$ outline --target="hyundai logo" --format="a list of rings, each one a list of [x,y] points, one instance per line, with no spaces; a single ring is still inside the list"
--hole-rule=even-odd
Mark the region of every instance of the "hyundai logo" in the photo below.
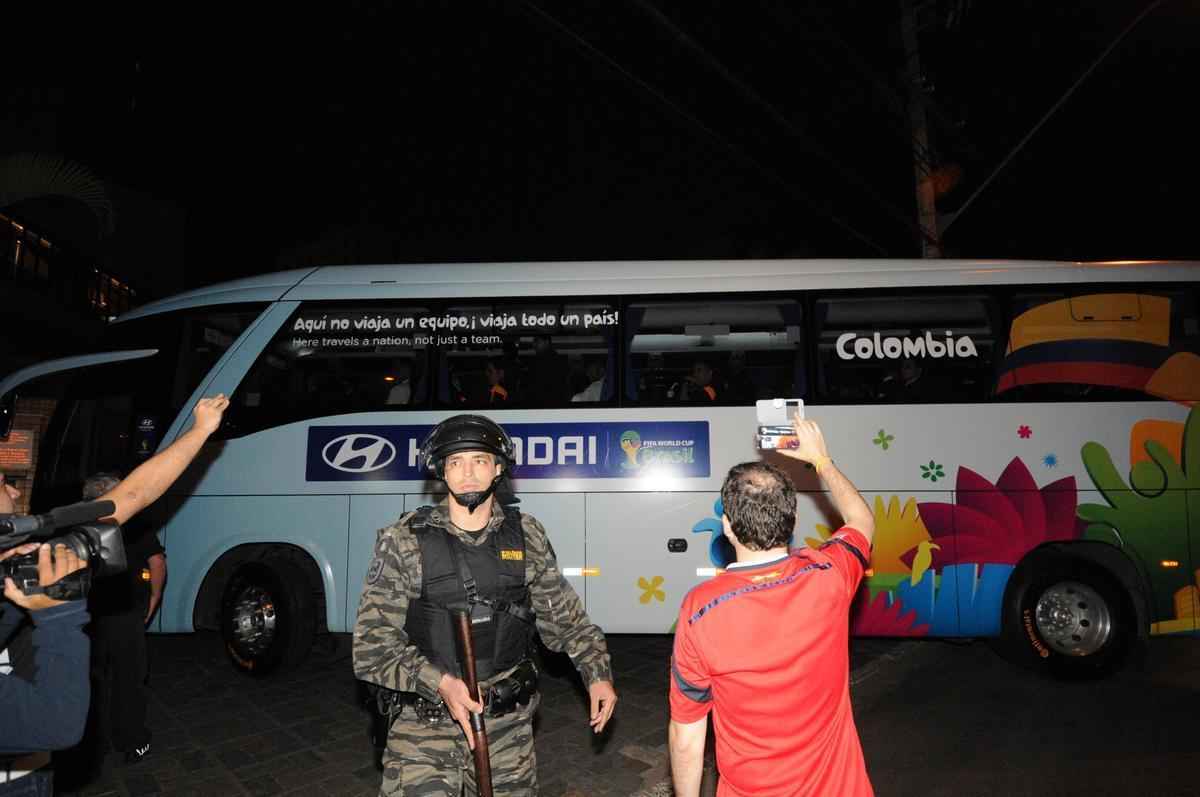
[[[340,436],[327,443],[322,450],[322,458],[331,468],[348,473],[366,473],[384,468],[394,460],[397,453],[396,448],[390,441],[375,435],[358,433]]]

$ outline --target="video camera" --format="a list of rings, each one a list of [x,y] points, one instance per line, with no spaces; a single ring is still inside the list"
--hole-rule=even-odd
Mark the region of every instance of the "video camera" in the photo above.
[[[86,501],[53,509],[48,513],[37,515],[0,514],[0,552],[28,542],[48,543],[52,546],[64,545],[86,563],[86,567],[70,574],[44,589],[39,581],[37,552],[14,556],[0,562],[0,580],[11,577],[18,588],[27,595],[44,593],[52,599],[66,601],[83,599],[88,595],[93,579],[123,572],[128,566],[120,527],[115,524],[94,522],[102,518],[109,517],[116,511],[113,501]]]

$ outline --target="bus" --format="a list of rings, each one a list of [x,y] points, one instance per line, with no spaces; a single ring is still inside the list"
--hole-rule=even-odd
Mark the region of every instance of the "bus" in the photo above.
[[[377,531],[419,506],[445,499],[444,487],[420,468],[417,446],[431,426],[456,412],[484,413],[506,427],[516,443],[515,493],[548,530],[562,573],[583,599],[591,619],[610,633],[670,633],[683,594],[727,565],[731,555],[720,533],[719,486],[731,465],[765,455],[787,469],[800,491],[794,546],[820,544],[838,524],[812,470],[755,448],[756,400],[803,398],[807,415],[820,423],[834,459],[872,505],[877,527],[870,567],[850,618],[855,635],[995,638],[1019,660],[1069,678],[1114,670],[1152,634],[1200,634],[1200,388],[1200,314],[1196,263],[861,260],[706,261],[445,264],[322,267],[257,276],[195,290],[135,309],[113,322],[97,351],[34,366],[0,379],[0,405],[53,386],[62,395],[38,449],[33,509],[76,501],[80,483],[91,471],[128,469],[181,434],[199,397],[224,391],[233,401],[221,428],[186,474],[150,512],[169,555],[170,576],[153,631],[219,629],[234,666],[258,675],[303,659],[317,634],[350,631]]]

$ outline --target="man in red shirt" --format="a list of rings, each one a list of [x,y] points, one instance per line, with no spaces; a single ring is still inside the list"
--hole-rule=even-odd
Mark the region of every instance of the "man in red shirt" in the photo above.
[[[778,467],[759,461],[734,466],[722,487],[724,533],[736,550],[737,560],[724,573],[692,590],[684,599],[676,627],[671,676],[669,746],[676,797],[699,796],[708,713],[713,712],[719,780],[718,795],[766,797],[804,795],[855,797],[873,794],[851,710],[849,691],[848,617],[850,604],[869,561],[875,518],[863,498],[829,458],[823,436],[814,421],[797,419],[793,424],[799,447],[780,453],[813,464],[845,524],[818,550],[787,548],[795,526],[796,492],[788,477]]]

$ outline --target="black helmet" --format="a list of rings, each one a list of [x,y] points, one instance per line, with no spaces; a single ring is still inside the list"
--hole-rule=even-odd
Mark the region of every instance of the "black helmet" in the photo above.
[[[467,414],[461,414],[447,419],[436,426],[429,432],[420,447],[420,459],[427,470],[438,478],[442,478],[445,459],[451,454],[463,451],[486,451],[495,455],[503,465],[505,474],[511,470],[514,456],[514,448],[511,438],[499,425],[484,416]]]

